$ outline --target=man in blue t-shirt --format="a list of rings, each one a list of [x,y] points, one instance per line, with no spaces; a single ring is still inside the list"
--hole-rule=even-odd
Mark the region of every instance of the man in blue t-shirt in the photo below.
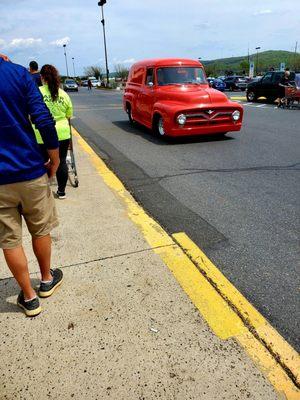
[[[38,87],[41,87],[42,85],[41,77],[38,68],[38,63],[35,61],[31,61],[29,64],[29,71],[32,77],[36,83]]]
[[[49,297],[62,282],[62,271],[58,269],[50,270],[51,254],[51,241],[50,232],[58,223],[54,200],[48,179],[54,176],[59,165],[58,140],[54,121],[45,103],[37,86],[26,69],[19,65],[9,62],[7,58],[0,54],[0,247],[3,251],[8,266],[21,288],[17,303],[25,312],[26,316],[35,316],[41,312],[39,300],[31,284],[26,257],[22,245],[22,218],[24,218],[32,238],[32,245],[39,264],[42,278],[39,290],[39,297]],[[49,161],[45,166],[32,126],[32,122],[39,129],[49,156]]]

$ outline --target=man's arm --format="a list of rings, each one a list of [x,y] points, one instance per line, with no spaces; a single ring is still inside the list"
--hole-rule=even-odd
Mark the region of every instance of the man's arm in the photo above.
[[[59,145],[57,134],[55,127],[55,122],[43,100],[42,96],[38,88],[35,83],[32,79],[27,71],[25,71],[25,76],[24,76],[26,87],[26,99],[28,112],[31,118],[31,120],[39,131],[43,140],[45,146],[48,152],[50,160],[46,165],[48,172],[49,177],[54,176],[59,165],[59,153],[58,149]]]
[[[0,53],[0,58],[4,59],[4,61],[8,61],[6,62],[10,61],[8,57],[8,56],[5,55]]]

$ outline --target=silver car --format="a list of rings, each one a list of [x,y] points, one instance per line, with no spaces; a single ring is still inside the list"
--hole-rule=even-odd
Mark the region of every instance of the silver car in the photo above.
[[[66,79],[63,85],[63,89],[66,91],[74,91],[78,92],[78,86],[75,80],[71,79]]]

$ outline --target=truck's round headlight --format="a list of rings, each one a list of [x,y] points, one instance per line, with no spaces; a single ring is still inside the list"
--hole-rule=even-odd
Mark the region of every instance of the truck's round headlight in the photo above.
[[[236,110],[232,113],[232,117],[234,121],[238,121],[240,118],[240,111]]]
[[[177,121],[179,125],[184,125],[186,122],[186,115],[182,114],[181,114],[177,117]]]

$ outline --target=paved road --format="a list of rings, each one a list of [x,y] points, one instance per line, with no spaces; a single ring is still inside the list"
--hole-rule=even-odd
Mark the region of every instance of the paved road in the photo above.
[[[245,120],[243,130],[239,133],[230,134],[224,139],[206,138],[186,139],[173,142],[164,142],[155,138],[144,128],[130,126],[121,108],[121,94],[116,92],[94,91],[90,94],[83,88],[79,94],[72,95],[75,106],[74,125],[122,180],[138,201],[171,233],[185,231],[206,253],[233,283],[296,349],[300,350],[299,331],[299,215],[300,183],[299,178],[300,160],[299,111],[279,110],[270,105],[261,107],[245,106]]]

